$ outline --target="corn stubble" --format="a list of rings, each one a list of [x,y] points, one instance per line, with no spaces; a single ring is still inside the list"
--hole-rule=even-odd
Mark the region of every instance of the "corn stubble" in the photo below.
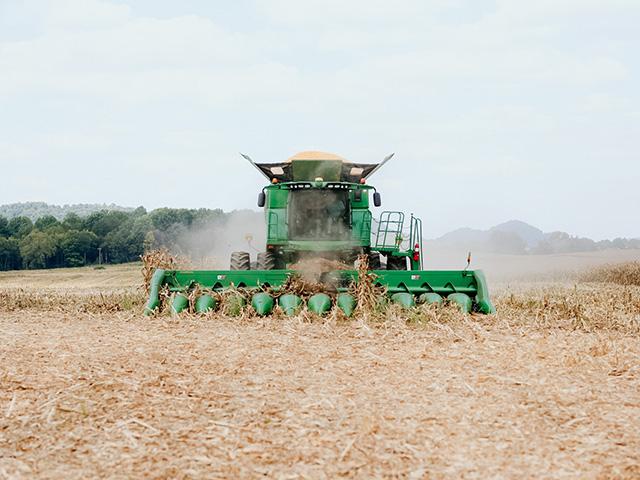
[[[0,478],[88,478],[92,477],[225,478],[554,478],[640,479],[640,367],[640,287],[631,282],[634,266],[616,266],[607,273],[562,283],[517,283],[494,292],[497,315],[463,315],[454,307],[422,306],[409,310],[379,302],[382,292],[361,262],[360,283],[352,288],[359,305],[354,319],[344,319],[335,308],[329,316],[317,317],[304,310],[297,317],[286,317],[277,309],[267,318],[256,318],[248,307],[240,317],[229,318],[223,309],[201,316],[192,315],[143,317],[144,290],[95,293],[57,290],[2,289],[0,295]],[[297,277],[287,285],[287,291],[303,294],[321,286]],[[219,295],[221,302],[241,292],[229,291]]]
[[[611,283],[619,285],[636,286],[640,286],[640,262],[623,262],[625,263],[611,264],[593,268],[584,273],[579,277],[581,281],[586,282]]]
[[[433,323],[453,323],[471,320],[482,325],[499,323],[542,329],[554,328],[589,331],[610,330],[632,333],[640,332],[640,287],[628,284],[630,268],[617,266],[611,271],[624,272],[622,276],[608,276],[619,283],[595,283],[589,275],[589,283],[516,283],[493,294],[498,314],[486,317],[479,315],[464,315],[454,306],[419,305],[415,308],[406,310],[385,300],[385,290],[375,285],[375,275],[366,269],[366,257],[360,265],[359,274],[361,281],[350,290],[358,302],[354,319],[360,322],[380,324],[391,323],[404,323],[415,326],[427,326]],[[0,291],[0,311],[48,311],[68,313],[103,313],[126,312],[136,316],[142,311],[146,298],[143,289],[108,292],[77,292],[73,289],[56,289],[32,291],[24,288],[7,288]],[[217,311],[193,317],[211,320],[230,316],[224,305],[230,297],[244,296],[247,304],[241,318],[252,321],[253,315],[246,292],[231,289],[214,295],[221,306]],[[295,276],[283,288],[283,293],[294,293],[306,299],[314,293],[331,291],[324,285]],[[323,318],[303,309],[298,316],[300,321],[351,321],[338,312]],[[202,291],[197,287],[188,296],[191,307]],[[167,290],[160,293],[166,305],[171,296]],[[276,306],[272,318],[282,318],[282,312]],[[168,316],[166,311],[158,317]],[[190,314],[180,314],[186,318]]]

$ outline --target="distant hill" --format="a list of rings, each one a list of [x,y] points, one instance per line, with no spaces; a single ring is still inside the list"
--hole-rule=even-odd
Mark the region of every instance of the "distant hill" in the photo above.
[[[518,235],[525,243],[528,248],[534,248],[540,244],[545,238],[543,231],[522,221],[516,220],[511,220],[492,227],[489,231],[489,233],[494,232],[509,232]]]
[[[130,212],[134,210],[133,208],[119,206],[114,204],[91,204],[55,205],[50,205],[44,202],[25,202],[23,203],[15,203],[0,206],[0,216],[10,219],[20,216],[25,216],[34,221],[44,216],[51,215],[61,221],[68,213],[74,213],[82,217],[84,217],[101,210]]]
[[[463,246],[470,243],[473,244],[480,244],[488,241],[489,235],[489,231],[469,228],[467,227],[463,227],[450,232],[432,241],[450,245],[459,245]]]
[[[511,220],[495,226],[487,230],[464,228],[457,229],[428,242],[431,247],[442,248],[461,248],[469,250],[497,253],[522,254],[527,253],[538,254],[584,252],[608,249],[623,249],[640,248],[640,239],[627,239],[619,238],[612,240],[605,240],[597,242],[588,238],[573,236],[565,232],[554,232],[546,233],[539,229],[520,220]]]

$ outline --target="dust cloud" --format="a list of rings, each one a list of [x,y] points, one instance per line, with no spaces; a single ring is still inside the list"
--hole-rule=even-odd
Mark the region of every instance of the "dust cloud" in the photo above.
[[[250,253],[252,262],[256,261],[257,253],[265,250],[266,238],[266,229],[264,213],[250,210],[234,211],[214,220],[179,231],[170,247],[171,252],[189,258],[192,268],[205,269],[228,269],[231,252],[244,251]],[[640,260],[640,249],[611,249],[588,252],[580,252],[556,254],[499,254],[472,250],[470,269],[482,269],[490,282],[535,281],[564,280],[573,278],[576,274],[593,267],[605,264]],[[466,268],[468,249],[460,247],[443,247],[428,240],[423,243],[422,253],[425,270],[460,270]]]
[[[591,268],[607,264],[627,262],[640,260],[640,250],[636,249],[621,250],[610,249],[590,252],[581,252],[550,254],[502,254],[477,251],[471,251],[471,259],[470,270],[482,269],[486,275],[490,284],[494,282],[532,281],[562,281],[575,279],[577,275]],[[460,247],[452,248],[444,248],[432,245],[428,240],[424,245],[422,252],[425,270],[459,270],[466,267],[468,250]]]
[[[258,252],[264,251],[266,239],[266,228],[264,218],[264,213],[248,210],[239,210],[228,213],[224,218],[213,220],[203,225],[194,226],[179,234],[176,243],[177,253],[188,257],[194,268],[228,269],[231,253],[235,251],[244,251],[250,253],[253,263]]]

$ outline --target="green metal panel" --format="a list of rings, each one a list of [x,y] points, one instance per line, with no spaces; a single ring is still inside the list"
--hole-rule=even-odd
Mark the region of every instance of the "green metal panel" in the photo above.
[[[424,293],[419,296],[418,301],[419,303],[423,303],[429,305],[435,304],[439,305],[443,304],[443,300],[442,296],[436,293],[430,292],[428,293]]]
[[[351,200],[353,209],[369,209],[369,194],[368,190],[372,187],[364,186],[366,185],[362,185],[358,187],[361,193],[360,197],[360,201],[356,201],[355,196],[355,191],[350,192],[350,196]]]
[[[179,293],[180,294],[176,294],[172,302],[171,309],[172,314],[178,314],[189,307],[189,301],[188,297],[184,295]]]
[[[489,298],[489,293],[483,272],[479,270],[453,271],[436,270],[432,271],[394,271],[378,270],[372,273],[376,276],[375,284],[384,287],[390,295],[403,292],[418,295],[426,293],[436,293],[444,297],[454,293],[464,293],[473,299],[478,310],[486,314],[496,312]],[[184,292],[197,285],[207,289],[222,291],[233,287],[255,289],[272,287],[275,291],[284,284],[293,271],[289,270],[255,271],[228,271],[224,270],[208,271],[201,270],[185,271],[166,271],[158,268],[152,278],[149,300],[145,309],[145,314],[150,314],[159,307],[159,289],[166,284],[172,292]],[[339,292],[348,292],[350,285],[358,280],[358,273],[354,271],[334,271],[323,274],[322,281],[332,285]]]
[[[219,270],[214,271],[203,270],[181,271],[165,271],[164,280],[164,284],[168,285],[170,289],[181,290],[196,284],[214,290],[224,290],[232,287],[243,288],[259,288],[265,286],[270,287],[274,287],[282,285],[287,279],[291,272],[287,270],[263,270],[241,271]]]
[[[331,309],[332,304],[331,299],[327,294],[321,293],[317,293],[309,298],[307,305],[309,310],[317,314],[321,315],[327,312]]]
[[[452,303],[457,305],[463,313],[468,313],[472,311],[472,302],[471,298],[467,295],[463,293],[454,293],[447,297],[448,301]]]
[[[363,209],[365,210],[352,210],[352,229],[353,239],[361,246],[370,246],[371,242],[371,228],[372,216],[369,210]]]
[[[268,210],[266,214],[267,222],[267,244],[279,244],[286,243],[288,239],[287,224],[287,209],[274,209],[272,210]]]
[[[269,209],[282,209],[286,208],[288,199],[288,190],[284,189],[275,186],[271,186],[266,188],[267,198],[267,202],[266,204]]]
[[[278,185],[266,187],[267,196],[267,200],[265,212],[265,217],[267,228],[267,244],[281,244],[287,241],[287,204],[289,191],[285,189],[280,189]]]
[[[357,301],[351,294],[347,293],[339,293],[336,298],[336,304],[343,312],[347,317],[351,317],[355,310],[357,305]]]
[[[386,288],[390,294],[401,292],[409,292],[415,294],[434,292],[444,296],[453,293],[464,293],[475,296],[479,291],[484,279],[481,271],[461,271],[441,270],[419,271],[397,271],[377,270],[373,272],[376,276],[375,284]],[[358,280],[358,275],[356,271],[337,271],[327,274],[333,276],[333,280],[345,285]]]
[[[196,300],[195,307],[196,312],[201,313],[205,313],[216,309],[217,304],[217,300],[210,295],[202,295]]]
[[[360,247],[362,243],[358,240],[346,241],[338,241],[328,240],[322,241],[308,240],[310,241],[302,240],[288,241],[287,244],[292,250],[307,252],[333,252],[348,251]]]
[[[292,294],[286,294],[279,297],[278,304],[282,309],[287,316],[292,316],[297,314],[301,310],[303,301],[298,295]]]
[[[260,316],[268,315],[272,312],[274,305],[274,298],[266,292],[260,292],[253,295],[251,300],[251,304],[257,314]]]
[[[416,305],[414,296],[410,293],[404,292],[394,293],[391,297],[391,301],[405,308],[410,308]]]

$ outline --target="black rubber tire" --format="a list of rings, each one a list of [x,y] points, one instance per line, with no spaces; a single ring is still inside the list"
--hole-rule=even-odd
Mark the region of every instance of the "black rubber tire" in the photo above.
[[[387,258],[387,270],[407,270],[407,257],[394,257],[390,255]]]
[[[271,252],[259,252],[257,255],[257,265],[256,270],[274,270],[276,267],[276,259],[275,255]]]
[[[368,266],[369,270],[380,270],[381,268],[381,263],[380,254],[377,252],[370,252],[368,255]]]
[[[234,270],[237,271],[241,270],[246,271],[250,270],[251,268],[250,254],[246,252],[233,252],[231,255],[230,266],[230,270]]]

